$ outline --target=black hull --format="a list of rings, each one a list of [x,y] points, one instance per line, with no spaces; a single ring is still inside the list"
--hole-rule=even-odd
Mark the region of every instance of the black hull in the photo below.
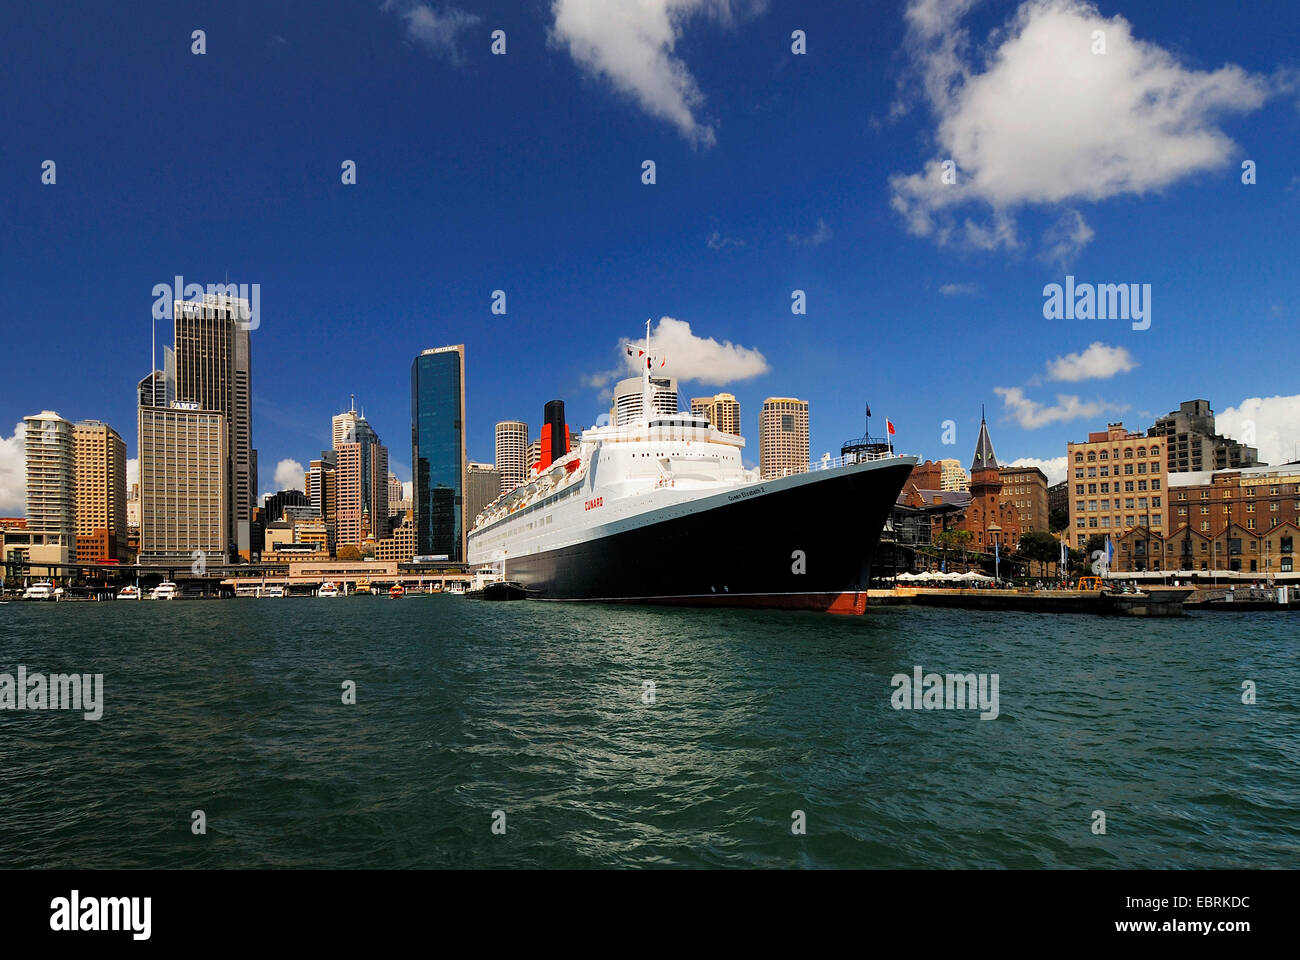
[[[777,481],[758,485],[748,497],[682,517],[673,518],[573,546],[506,560],[510,578],[526,587],[530,599],[805,609],[853,614],[864,613],[873,557],[882,529],[911,470],[910,462],[807,474],[796,483]]]

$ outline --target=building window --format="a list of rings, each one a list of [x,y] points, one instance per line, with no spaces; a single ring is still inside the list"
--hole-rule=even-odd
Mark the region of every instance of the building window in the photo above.
[[[1158,457],[1160,453],[1160,448],[1154,444],[1149,450],[1150,456],[1154,457]]]
[[[1161,490],[1161,479],[1153,479],[1150,481],[1152,490]]]

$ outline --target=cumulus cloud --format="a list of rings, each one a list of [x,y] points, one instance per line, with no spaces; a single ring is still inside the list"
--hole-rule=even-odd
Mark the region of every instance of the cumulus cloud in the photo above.
[[[1014,467],[1037,467],[1045,474],[1049,487],[1067,478],[1067,458],[1063,456],[1053,458],[1045,459],[1026,457],[1020,458],[1007,465]]]
[[[633,98],[646,113],[672,123],[687,140],[708,147],[716,141],[714,127],[700,119],[705,98],[683,60],[674,51],[690,19],[704,14],[729,25],[738,11],[762,12],[765,0],[637,0],[628,4],[606,0],[554,0],[552,39],[566,48],[577,65],[611,83],[617,90]]]
[[[459,39],[461,33],[481,21],[480,17],[453,7],[446,7],[436,11],[430,4],[401,0],[387,0],[381,8],[399,16],[405,22],[407,36],[435,56],[457,64],[463,60]]]
[[[274,473],[274,480],[277,490],[305,490],[305,470],[301,463],[293,459],[287,458],[278,461]]]
[[[719,230],[714,230],[709,236],[707,240],[707,245],[710,249],[717,250],[724,249],[728,246],[744,247],[744,241],[723,236]]]
[[[823,218],[818,218],[815,228],[810,234],[802,235],[793,232],[787,235],[788,241],[793,245],[799,247],[818,247],[828,241],[833,234]]]
[[[703,384],[718,385],[752,378],[768,372],[769,366],[761,352],[755,349],[694,334],[688,322],[664,316],[652,331],[652,349],[654,354],[665,361],[663,368],[656,367],[656,374],[674,377],[681,381],[695,381]],[[583,386],[604,390],[616,378],[640,375],[643,359],[634,353],[644,348],[644,340],[623,339],[619,344],[620,366],[613,369],[583,376]],[[634,352],[631,357],[626,353],[629,345]]]
[[[11,516],[25,516],[26,501],[25,478],[26,471],[25,460],[25,422],[19,421],[14,427],[12,435],[8,437],[0,436],[0,515]]]
[[[940,294],[947,297],[970,295],[977,293],[977,285],[973,283],[950,283],[940,286]]]
[[[1088,346],[1084,351],[1057,357],[1047,363],[1046,380],[1074,382],[1092,379],[1106,379],[1134,369],[1139,365],[1127,349],[1121,346],[1110,346],[1098,341]]]
[[[1297,444],[1300,440],[1300,395],[1245,398],[1237,406],[1228,408],[1216,414],[1216,431],[1258,449],[1261,461],[1273,465],[1288,463],[1297,459]]]
[[[1021,387],[995,387],[994,392],[1002,398],[1005,411],[1024,429],[1036,429],[1053,423],[1070,421],[1086,418],[1096,419],[1109,413],[1121,412],[1128,407],[1100,400],[1083,401],[1076,395],[1056,395],[1056,405],[1046,405],[1027,396]]]
[[[891,177],[892,204],[912,232],[945,243],[963,241],[982,249],[1016,247],[1015,210],[1024,205],[1060,205],[1158,191],[1190,175],[1227,166],[1237,148],[1217,124],[1223,114],[1256,111],[1270,95],[1269,81],[1231,64],[1209,72],[1185,67],[1165,49],[1136,37],[1122,16],[1106,17],[1085,0],[1026,0],[1005,28],[994,34],[985,61],[976,63],[962,18],[978,0],[912,0],[907,10],[908,50],[935,121],[936,155],[918,172]],[[1045,239],[1052,260],[1074,255],[1093,235],[1078,211],[1069,211]],[[944,183],[943,164],[947,159],[955,162],[956,183]],[[1095,30],[1104,32],[1105,54],[1093,53]]]

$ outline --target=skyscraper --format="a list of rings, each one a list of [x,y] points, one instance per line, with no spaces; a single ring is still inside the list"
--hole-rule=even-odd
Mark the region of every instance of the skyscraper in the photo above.
[[[741,435],[741,425],[740,406],[733,394],[721,393],[711,397],[695,398],[691,399],[691,411],[696,414],[705,416],[716,429],[735,435]]]
[[[208,563],[224,560],[228,547],[229,431],[224,416],[217,411],[176,407],[138,407],[141,519],[140,562],[193,562],[197,550]]]
[[[69,559],[75,547],[76,520],[75,459],[73,425],[53,411],[46,410],[37,415],[25,418],[25,448],[27,528],[33,532],[47,534],[45,542],[52,545],[56,542],[66,549]]]
[[[453,561],[464,561],[466,539],[465,507],[466,447],[465,428],[464,345],[426,349],[413,360],[411,372],[413,504],[418,555],[445,555]]]
[[[528,457],[529,443],[529,432],[527,424],[521,421],[501,421],[495,425],[495,464],[500,476],[500,493],[508,492],[526,481],[530,464]]]
[[[169,407],[176,398],[176,379],[175,356],[172,349],[164,346],[164,362],[162,370],[155,370],[138,382],[138,406],[148,406]]]
[[[126,448],[119,434],[111,427],[98,421],[81,421],[73,427],[75,462],[76,557],[78,561],[92,562],[104,559],[126,560],[127,533]]]
[[[177,402],[197,405],[197,409],[221,413],[228,433],[226,448],[227,458],[226,522],[228,543],[246,557],[250,546],[250,524],[256,499],[253,481],[254,455],[251,446],[251,348],[248,323],[249,301],[220,294],[205,294],[201,300],[174,302],[176,385]]]
[[[760,413],[760,475],[765,479],[807,471],[809,467],[809,406],[807,402],[792,398],[766,398]]]
[[[337,455],[336,482],[337,495],[336,514],[337,544],[354,545],[363,543],[368,536],[378,540],[388,536],[389,501],[388,478],[388,451],[362,413],[357,413],[354,401],[352,408],[333,418],[334,451]]]

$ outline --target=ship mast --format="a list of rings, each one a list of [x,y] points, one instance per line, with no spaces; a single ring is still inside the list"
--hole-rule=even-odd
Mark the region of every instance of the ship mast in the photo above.
[[[646,322],[645,355],[646,361],[642,371],[643,377],[643,400],[642,411],[648,422],[651,415],[652,405],[652,393],[650,373],[651,367],[651,325],[652,319],[648,318]]]

